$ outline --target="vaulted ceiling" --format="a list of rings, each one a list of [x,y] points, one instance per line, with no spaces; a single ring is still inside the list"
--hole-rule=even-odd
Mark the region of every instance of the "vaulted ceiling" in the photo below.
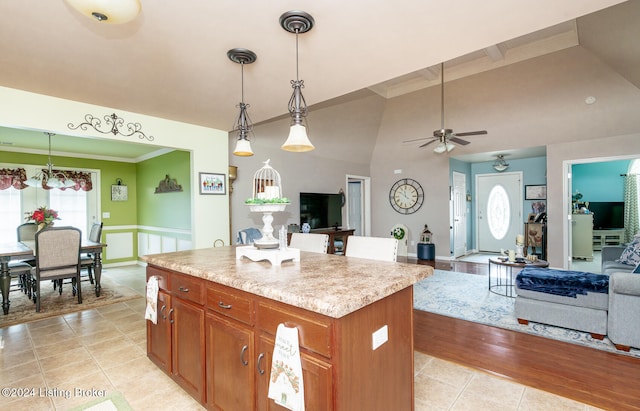
[[[312,30],[299,36],[300,78],[305,80],[304,96],[311,107],[329,104],[335,99],[367,89],[387,99],[422,88],[440,85],[439,63],[445,61],[446,81],[485,71],[577,45],[587,48],[633,84],[640,88],[640,1],[594,0],[515,2],[509,0],[440,2],[424,2],[412,0],[382,1],[265,2],[261,0],[238,2],[205,2],[198,0],[171,2],[142,0],[143,13],[133,22],[122,25],[105,25],[82,16],[62,0],[52,0],[35,5],[31,2],[0,2],[0,85],[32,92],[226,130],[232,129],[240,96],[240,66],[227,59],[227,50],[238,47],[250,48],[259,56],[256,62],[244,68],[245,97],[253,121],[257,123],[283,116],[291,91],[290,80],[295,78],[295,36],[280,27],[278,20],[284,11],[302,9],[314,16],[316,23]],[[156,148],[135,144],[119,147],[93,140],[90,146],[82,146],[72,137],[56,136],[54,151],[73,153],[87,152],[96,149],[105,156],[141,158]],[[41,133],[18,132],[0,128],[0,149],[46,149],[47,139]]]

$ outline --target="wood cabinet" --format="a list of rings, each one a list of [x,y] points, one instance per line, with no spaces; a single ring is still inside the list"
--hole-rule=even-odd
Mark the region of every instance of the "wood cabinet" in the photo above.
[[[148,357],[169,374],[188,392],[210,410],[285,410],[268,397],[273,349],[278,324],[298,329],[306,410],[398,409],[413,410],[413,289],[408,287],[375,301],[339,318],[332,317],[280,302],[214,282],[149,265],[147,276],[160,275],[164,284],[158,296],[159,310],[158,325],[148,323]],[[381,341],[375,348],[372,344],[374,332]],[[167,349],[171,354],[171,361],[167,361]]]
[[[204,303],[204,287],[201,280],[167,270],[163,270],[153,267],[147,267],[147,279],[153,275],[158,276],[160,288],[157,301],[158,312],[157,325],[147,320],[147,345],[148,357],[164,371],[168,374],[187,392],[203,404],[205,400],[205,361],[204,346],[205,337],[204,328],[205,324]]]
[[[572,228],[572,258],[577,259],[586,259],[588,262],[593,260],[593,214],[572,214],[571,222]]]

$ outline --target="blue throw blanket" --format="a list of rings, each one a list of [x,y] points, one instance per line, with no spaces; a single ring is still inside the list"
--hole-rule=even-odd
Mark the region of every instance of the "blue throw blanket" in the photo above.
[[[608,293],[609,277],[606,275],[597,274],[586,272],[570,271],[533,267],[529,266],[520,271],[516,277],[516,284],[520,289],[547,293],[556,295],[576,298],[577,294],[585,295],[589,292],[602,293]]]

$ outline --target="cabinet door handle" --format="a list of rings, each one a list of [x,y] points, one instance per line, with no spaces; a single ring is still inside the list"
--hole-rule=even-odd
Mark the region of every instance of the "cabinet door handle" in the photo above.
[[[260,353],[257,360],[257,370],[261,376],[262,375],[265,373],[265,371],[261,369],[261,362],[264,357],[264,354],[262,353]]]
[[[189,292],[189,288],[185,288],[181,286],[179,287],[179,291],[187,293]]]
[[[245,344],[242,348],[240,355],[240,359],[242,364],[245,366],[249,365],[248,364],[248,360],[247,362],[244,357],[246,352],[248,348],[247,344],[246,346]]]
[[[168,315],[170,323],[173,324],[174,322],[174,321],[171,317],[174,310],[175,309],[171,308]]]
[[[167,318],[164,313],[166,309],[166,305],[163,305],[160,311],[161,312],[161,316],[163,320],[167,320],[165,319]]]
[[[233,306],[229,304],[225,304],[221,301],[220,300],[218,304],[219,306],[220,307],[224,309],[231,309],[232,307]]]

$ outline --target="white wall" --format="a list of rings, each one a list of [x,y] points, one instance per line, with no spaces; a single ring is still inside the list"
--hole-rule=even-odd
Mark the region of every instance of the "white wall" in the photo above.
[[[68,129],[67,123],[80,123],[88,113],[101,118],[105,115],[116,113],[128,122],[139,122],[147,134],[155,136],[153,143],[135,138],[137,143],[147,144],[191,151],[192,211],[192,228],[194,248],[211,247],[215,238],[229,238],[228,215],[228,196],[199,196],[199,172],[204,171],[228,174],[228,134],[223,131],[124,111],[112,108],[98,106],[0,87],[0,126],[47,131],[59,134],[74,135],[79,137],[108,139],[131,142],[131,138],[120,135],[103,135],[95,132]],[[217,218],[210,218],[211,214],[215,214]]]

